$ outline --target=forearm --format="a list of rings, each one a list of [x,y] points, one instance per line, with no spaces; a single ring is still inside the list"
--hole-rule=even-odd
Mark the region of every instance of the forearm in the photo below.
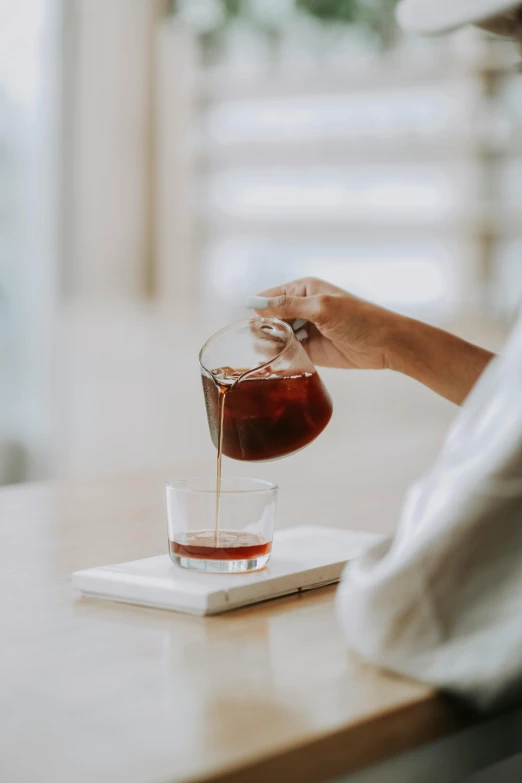
[[[417,380],[456,404],[462,404],[486,367],[494,357],[492,353],[445,331],[412,319],[402,317],[397,320],[390,338],[388,353],[388,366],[393,369]]]

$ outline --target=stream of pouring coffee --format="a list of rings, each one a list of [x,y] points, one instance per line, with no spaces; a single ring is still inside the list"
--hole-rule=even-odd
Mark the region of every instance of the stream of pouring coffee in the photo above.
[[[218,442],[217,464],[216,495],[215,530],[215,545],[218,546],[219,538],[220,495],[221,491],[222,463],[222,455],[224,420],[224,413],[226,393],[229,387],[217,384],[219,393],[218,400],[218,413],[219,419]]]
[[[245,370],[235,370],[229,367],[223,367],[212,371],[211,375],[218,392],[218,445],[216,479],[216,495],[215,528],[214,536],[216,548],[218,545],[219,540],[221,488],[224,423],[225,403],[227,394],[239,379],[241,375],[245,373]]]

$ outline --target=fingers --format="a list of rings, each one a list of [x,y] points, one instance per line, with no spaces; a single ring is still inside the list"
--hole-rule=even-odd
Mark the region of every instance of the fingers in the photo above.
[[[252,296],[247,298],[246,305],[248,307],[263,315],[270,315],[269,311],[272,299],[262,296]],[[302,341],[308,339],[308,332],[305,327],[309,324],[306,318],[290,318],[290,323],[295,333],[297,340]]]
[[[282,295],[303,297],[324,294],[337,295],[346,293],[335,286],[320,279],[311,277],[307,277],[262,291],[260,295],[269,298],[274,298]]]
[[[260,295],[247,297],[246,306],[254,310],[258,315],[275,317],[291,323],[299,339],[307,339],[306,329],[302,331],[303,327],[309,328],[304,322],[310,322],[319,326],[325,320],[331,307],[330,303],[337,300],[340,295],[346,295],[343,291],[321,280],[314,278],[303,278],[280,286],[265,290]]]
[[[268,298],[273,298],[284,295],[295,296],[306,296],[307,294],[304,281],[293,281],[288,283],[267,289],[261,292],[261,296]]]
[[[254,309],[262,316],[269,316],[289,321],[296,319],[301,319],[304,321],[313,321],[318,312],[318,296],[290,296],[286,294],[282,294],[274,297],[265,296],[251,297],[247,298],[247,307]]]

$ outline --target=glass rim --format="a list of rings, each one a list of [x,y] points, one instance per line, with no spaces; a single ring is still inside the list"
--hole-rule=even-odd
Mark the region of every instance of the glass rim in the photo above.
[[[273,494],[278,491],[278,485],[267,480],[244,477],[234,477],[227,476],[221,478],[220,494],[227,495]],[[181,492],[188,494],[217,494],[216,486],[217,476],[190,476],[165,482],[165,491],[169,490]],[[227,482],[237,482],[250,484],[249,487],[234,489],[223,488],[223,484]],[[214,482],[214,488],[198,488],[189,486],[189,482]]]
[[[198,358],[201,369],[210,374],[213,372],[202,363],[202,355],[206,348],[213,340],[221,335],[238,327],[249,324],[253,321],[269,322],[276,322],[284,327],[287,332],[289,338],[283,348],[276,356],[269,360],[249,369],[240,377],[242,378],[253,370],[258,370],[268,366],[279,360],[285,354],[292,342],[292,337],[296,336],[290,324],[276,317],[269,317],[255,316],[248,319],[243,319],[227,325],[216,332],[208,338],[201,348],[199,353]]]

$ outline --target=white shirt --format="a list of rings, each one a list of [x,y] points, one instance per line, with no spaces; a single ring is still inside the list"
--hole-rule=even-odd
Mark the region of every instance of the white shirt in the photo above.
[[[490,708],[522,698],[522,317],[502,354],[489,365],[460,412],[438,460],[427,474],[409,490],[395,537],[379,545],[347,567],[337,597],[338,615],[351,648],[376,664],[436,686],[463,698],[479,708]]]

